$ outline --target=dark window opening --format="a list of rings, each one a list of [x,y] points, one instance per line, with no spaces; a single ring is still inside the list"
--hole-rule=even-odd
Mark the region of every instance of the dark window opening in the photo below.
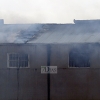
[[[28,67],[28,54],[9,54],[8,57],[8,66],[11,67]]]
[[[84,48],[78,49],[80,48],[76,49],[72,49],[69,54],[69,67],[90,67],[90,63],[89,52],[88,51],[83,49]]]

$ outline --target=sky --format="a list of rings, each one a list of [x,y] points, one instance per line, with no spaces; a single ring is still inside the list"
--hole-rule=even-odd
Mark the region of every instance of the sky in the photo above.
[[[76,19],[82,20],[87,19],[100,19],[100,0],[0,0],[0,19],[4,19],[4,22],[8,24],[9,23],[42,23],[73,23],[73,20]]]

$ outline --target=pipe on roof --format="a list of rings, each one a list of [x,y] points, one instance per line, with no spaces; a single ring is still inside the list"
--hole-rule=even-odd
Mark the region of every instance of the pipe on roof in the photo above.
[[[4,24],[4,20],[2,19],[0,19],[0,25],[3,25]]]

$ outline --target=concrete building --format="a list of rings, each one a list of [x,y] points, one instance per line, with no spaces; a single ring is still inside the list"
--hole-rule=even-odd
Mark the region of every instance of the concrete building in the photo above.
[[[94,24],[94,20],[92,23],[89,22],[84,25],[82,23],[85,21],[81,21],[81,23],[81,25],[79,20],[75,20],[73,24],[42,24],[38,27],[37,31],[32,25],[27,26],[23,25],[19,28],[22,35],[18,36],[16,36],[17,38],[12,42],[7,41],[3,43],[0,44],[0,81],[0,100],[56,100],[93,100],[100,99],[99,90],[100,92],[100,80],[99,82],[100,74],[100,27],[98,22]],[[41,66],[57,66],[57,74],[45,74],[41,73]],[[3,24],[4,29],[2,28],[0,32],[3,33],[7,28]],[[12,34],[16,29],[17,31],[16,26],[14,30],[14,28],[12,28],[13,30]],[[30,37],[27,36],[29,31]],[[22,38],[26,37],[25,39]],[[9,25],[6,26],[9,27]],[[22,39],[22,41],[18,41],[21,40]]]

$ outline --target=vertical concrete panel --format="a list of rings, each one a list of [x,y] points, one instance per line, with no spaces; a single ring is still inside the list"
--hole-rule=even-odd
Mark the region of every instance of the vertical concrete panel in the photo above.
[[[91,54],[90,60],[91,64],[91,68],[100,68],[100,63],[99,65],[100,57],[100,47],[96,46],[96,48],[94,45],[94,48]]]
[[[8,99],[7,96],[7,70],[0,69],[0,100],[7,100]]]
[[[29,80],[29,87],[30,91],[29,98],[31,98],[27,100],[37,100],[37,97],[36,94],[37,96],[36,91],[37,87],[36,80],[36,76],[37,70],[34,69],[30,69]]]
[[[0,68],[4,68],[2,69],[7,68],[7,47],[5,46],[0,46],[0,53],[1,51],[0,56],[0,60],[1,64],[0,62]]]
[[[59,46],[57,45],[51,45],[51,53],[50,57],[51,55],[50,60],[50,65],[53,66],[59,66],[59,57],[60,59],[59,50]]]
[[[100,69],[96,68],[92,68],[94,69],[91,69],[89,74],[88,77],[88,83],[89,91],[88,95],[89,99],[99,100],[100,98]]]
[[[58,66],[58,68],[68,68],[68,54],[69,50],[68,45],[64,45],[63,43],[62,45],[56,44],[58,45],[51,45],[51,59],[50,57],[51,61],[50,65],[53,66]]]
[[[72,99],[80,100],[84,100],[88,99],[88,89],[89,91],[88,85],[88,81],[87,76],[88,78],[89,69],[85,68],[77,68],[75,69],[68,69],[67,72],[67,82],[68,92],[68,96],[69,100]]]
[[[32,45],[34,46],[30,46],[30,49],[32,50],[28,51],[29,53],[29,60],[30,68],[37,68],[36,63],[36,45]]]
[[[41,74],[41,73],[40,69],[34,70],[36,69],[20,69],[19,72],[19,100],[47,100],[47,77],[45,73],[45,75]]]
[[[36,99],[35,95],[36,96],[35,90],[36,92],[36,80],[35,76],[36,78],[35,72],[31,69],[32,70],[28,69],[19,69],[19,100],[32,100]]]
[[[66,43],[65,45],[63,44],[61,45],[59,45],[59,57],[60,55],[59,60],[59,65],[58,63],[59,66],[57,67],[62,68],[68,68],[69,64],[68,66],[69,62],[69,47]]]
[[[59,100],[73,100],[71,99],[78,100],[84,100],[88,99],[88,92],[89,94],[88,89],[88,83],[87,78],[88,74],[86,73],[88,73],[88,69],[58,69],[58,73],[54,75],[51,75],[51,93],[50,91],[51,95],[51,100],[56,100],[54,99]]]
[[[50,77],[50,89],[51,91],[50,92],[51,100],[60,100],[58,99],[63,100],[67,100],[68,98],[67,99],[68,95],[67,86],[67,82],[66,73],[64,76],[64,70],[62,74],[61,72],[61,69],[58,69],[58,73],[56,74],[51,74]]]
[[[37,45],[35,50],[37,51],[35,51],[36,55],[36,64],[35,62],[36,66],[35,64],[36,68],[39,68],[40,70],[41,66],[46,66],[47,64],[47,49],[45,45]]]
[[[41,74],[41,70],[39,70],[41,69],[37,70],[36,77],[36,100],[47,100],[47,74]]]
[[[10,69],[8,70],[7,71],[7,82],[6,95],[6,100],[17,100],[17,91],[18,93],[17,84],[17,70],[15,69]]]

